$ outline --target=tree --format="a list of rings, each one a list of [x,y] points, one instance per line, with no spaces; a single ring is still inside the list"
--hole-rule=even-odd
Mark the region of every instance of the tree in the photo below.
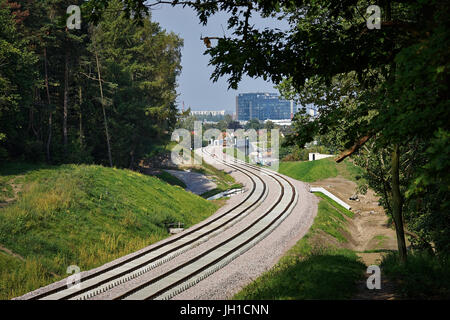
[[[175,126],[177,110],[175,106],[176,90],[176,77],[180,71],[180,48],[183,42],[173,34],[166,34],[157,24],[150,21],[150,16],[143,17],[139,24],[130,24],[125,14],[121,10],[122,6],[120,1],[113,1],[109,7],[113,9],[107,13],[93,30],[93,43],[103,69],[102,74],[104,80],[109,83],[110,91],[108,99],[112,107],[108,118],[111,125],[111,147],[114,151],[115,162],[122,166],[134,167],[137,160],[150,151],[153,144],[160,143],[168,137],[167,132]]]
[[[275,124],[272,121],[268,120],[267,120],[264,125],[264,128],[268,130],[269,131],[275,128]]]
[[[447,1],[380,1],[382,12],[381,29],[367,29],[365,11],[371,3],[364,1],[234,1],[230,0],[164,1],[154,2],[145,7],[143,1],[126,1],[128,9],[146,11],[151,6],[163,3],[188,5],[197,11],[200,21],[206,23],[209,17],[220,11],[229,12],[228,26],[233,36],[219,38],[216,46],[208,45],[206,51],[211,57],[210,64],[216,67],[212,75],[213,81],[228,74],[230,87],[235,88],[244,74],[253,77],[263,77],[279,84],[283,79],[290,79],[293,90],[302,91],[309,79],[314,79],[318,85],[328,86],[336,76],[354,73],[366,97],[358,97],[358,110],[351,115],[353,125],[348,126],[345,135],[345,148],[337,161],[341,161],[357,152],[367,143],[376,139],[378,148],[390,148],[392,196],[392,211],[398,236],[399,253],[402,261],[406,261],[406,248],[402,229],[404,196],[400,189],[400,165],[401,151],[411,139],[420,138],[431,143],[438,132],[449,132],[448,65],[449,31],[447,19],[450,5]],[[310,129],[325,133],[339,126],[346,111],[338,106],[319,109],[320,116],[311,123],[306,117],[299,115],[295,120]],[[290,30],[284,32],[278,29],[258,29],[250,20],[254,13],[260,13],[265,17],[278,15],[290,22]],[[296,132],[300,145],[311,140],[312,134],[302,129]],[[441,174],[448,176],[449,158],[440,169]],[[427,153],[427,163],[435,163],[433,154]],[[89,1],[91,8],[101,8],[101,4]],[[423,94],[417,96],[416,89]]]
[[[0,23],[2,27],[0,31],[0,152],[4,158],[8,156],[5,154],[16,155],[26,148],[27,141],[24,141],[20,131],[21,127],[26,126],[26,121],[25,117],[32,101],[32,88],[35,83],[35,73],[34,69],[37,59],[27,47],[27,41],[19,37],[18,30],[23,19],[26,15],[18,14],[14,15],[13,13],[21,12],[20,5],[4,0],[0,0]]]
[[[254,118],[253,118],[246,123],[244,127],[247,130],[252,129],[257,130],[261,129],[263,126],[258,119]]]
[[[120,1],[110,2],[110,8],[116,8],[98,21],[97,27],[88,24],[88,18],[83,16],[82,30],[68,30],[66,23],[68,5],[86,3],[81,0],[72,1],[64,0],[23,1],[12,2],[0,0],[0,21],[2,25],[0,45],[0,158],[20,159],[30,161],[39,161],[46,158],[48,163],[98,163],[132,168],[149,152],[158,145],[167,143],[170,138],[169,132],[176,122],[177,111],[175,106],[176,92],[176,78],[180,71],[181,48],[182,42],[177,36],[167,33],[151,20],[150,15],[142,16],[140,23],[129,23]]]

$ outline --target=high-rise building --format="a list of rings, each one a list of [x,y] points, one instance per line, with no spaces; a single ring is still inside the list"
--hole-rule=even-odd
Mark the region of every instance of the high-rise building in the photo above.
[[[265,120],[269,119],[274,120],[291,119],[293,114],[297,111],[295,103],[288,100],[280,99],[278,94],[274,93],[241,93],[236,98],[236,111],[237,119],[241,121],[247,121],[252,119]]]

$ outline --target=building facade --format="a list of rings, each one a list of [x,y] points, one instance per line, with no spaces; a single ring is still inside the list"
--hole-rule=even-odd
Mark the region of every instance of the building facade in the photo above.
[[[214,111],[204,110],[200,110],[198,111],[191,111],[191,115],[196,115],[209,116],[207,115],[214,116],[225,116],[225,110]]]
[[[296,106],[292,101],[280,99],[278,94],[274,93],[241,93],[236,98],[236,110],[237,120],[242,121],[247,121],[255,118],[261,121],[269,119],[272,120],[276,120],[291,119],[294,113],[297,111]]]

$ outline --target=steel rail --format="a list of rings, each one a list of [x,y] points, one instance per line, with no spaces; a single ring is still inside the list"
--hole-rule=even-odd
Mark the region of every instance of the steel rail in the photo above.
[[[263,189],[259,197],[243,210],[223,223],[209,230],[190,240],[138,265],[132,267],[118,273],[108,278],[74,292],[72,289],[66,296],[59,299],[69,299],[78,296],[95,288],[125,276],[145,266],[163,258],[168,255],[192,244],[204,237],[214,233],[240,217],[246,212],[257,204],[266,193],[267,188],[265,183],[259,176],[255,175],[262,183]],[[124,260],[107,268],[86,276],[80,279],[80,283],[93,279],[113,270],[121,267],[163,247],[176,242],[194,233],[199,231],[229,214],[237,209],[249,200],[256,190],[256,183],[253,177],[237,166],[229,165],[229,167],[241,172],[251,180],[252,184],[252,188],[251,192],[245,199],[222,214],[192,230],[183,233],[179,236]],[[30,298],[33,300],[45,298],[63,291],[68,290],[67,285],[63,285]],[[109,289],[123,282],[118,283],[114,283],[107,288]],[[174,259],[175,255],[170,257]]]
[[[267,231],[284,215],[288,212],[296,197],[296,190],[292,183],[283,177],[273,173],[270,174],[276,175],[283,179],[291,187],[292,195],[287,205],[279,214],[260,230],[255,234],[214,260],[199,268],[178,280],[143,298],[146,299],[153,299],[178,286],[186,282],[193,277],[217,264],[238,250],[249,244]],[[280,185],[281,191],[279,197],[272,207],[268,210],[255,221],[240,232],[225,240],[192,259],[176,267],[165,273],[147,281],[140,285],[126,292],[115,298],[115,300],[120,299],[125,299],[136,293],[138,294],[146,288],[171,275],[184,268],[186,268],[190,265],[222,247],[250,230],[271,213],[274,208],[281,202],[284,196],[284,186],[279,180],[271,176]],[[178,293],[188,288],[190,285],[186,285],[175,293]],[[253,170],[261,170],[258,167],[254,168],[252,167]]]

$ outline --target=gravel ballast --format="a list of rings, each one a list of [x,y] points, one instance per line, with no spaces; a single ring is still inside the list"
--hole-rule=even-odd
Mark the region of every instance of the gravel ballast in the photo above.
[[[173,299],[229,299],[243,287],[272,267],[284,253],[306,234],[312,224],[317,211],[317,198],[309,192],[309,185],[284,176],[283,177],[294,185],[298,196],[298,200],[291,212],[274,231],[250,249],[210,276],[188,289],[175,296]],[[261,203],[251,211],[247,213],[243,219],[224,231],[184,253],[140,276],[115,287],[108,291],[93,297],[96,300],[110,300],[135,287],[188,261],[239,232],[264,213],[279,198],[281,191],[279,184],[266,174],[258,174],[266,182],[268,189],[267,195]],[[204,221],[188,229],[196,228],[226,211],[240,202],[247,196],[252,184],[249,178],[242,173],[219,162],[214,158],[204,154],[205,160],[219,169],[223,169],[230,174],[239,182],[243,183],[245,192],[231,197],[226,204],[213,215]],[[119,263],[143,251],[182,235],[178,234],[136,252],[115,260],[100,267],[82,273],[82,277]],[[66,279],[31,292],[18,299],[28,299],[66,283]],[[258,169],[250,169],[255,173]]]

